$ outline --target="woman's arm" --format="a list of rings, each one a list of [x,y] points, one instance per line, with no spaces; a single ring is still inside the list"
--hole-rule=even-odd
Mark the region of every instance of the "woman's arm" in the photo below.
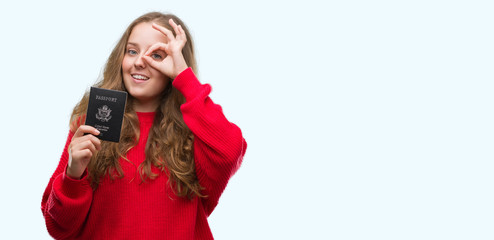
[[[51,178],[44,192],[42,200],[41,208],[46,224],[47,229],[51,236],[57,239],[67,239],[73,237],[79,230],[87,216],[91,204],[93,191],[87,178],[87,172],[84,172],[80,180],[76,180],[69,177],[66,173],[69,157],[68,148],[74,134],[70,131],[58,166]]]
[[[241,163],[247,147],[246,142],[239,127],[227,120],[223,113],[221,106],[214,103],[209,96],[211,89],[210,85],[206,84],[202,85],[195,76],[191,68],[187,68],[175,78],[172,84],[185,96],[186,102],[181,107],[182,114],[185,122],[194,135],[194,155],[197,175],[201,186],[205,188],[205,194],[209,196],[205,199],[206,211],[209,216],[217,204],[219,198],[226,186],[230,177],[237,171]]]
[[[186,102],[181,107],[182,114],[185,122],[194,135],[194,157],[196,172],[199,182],[205,189],[205,193],[208,197],[204,200],[207,216],[211,213],[217,204],[219,198],[229,179],[239,167],[246,150],[247,145],[239,128],[234,124],[229,122],[224,115],[220,106],[212,102],[209,96],[211,89],[210,85],[202,85],[198,80],[191,69],[187,65],[182,52],[187,40],[186,34],[182,27],[170,19],[169,22],[175,32],[176,36],[169,30],[153,23],[153,27],[167,37],[168,43],[157,42],[147,50],[143,59],[154,68],[160,71],[171,79],[174,79],[172,83],[186,98]],[[167,56],[161,61],[153,60],[149,55],[158,50],[166,52]]]

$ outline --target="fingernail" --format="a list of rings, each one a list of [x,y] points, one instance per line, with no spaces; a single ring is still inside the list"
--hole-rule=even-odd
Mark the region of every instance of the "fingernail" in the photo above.
[[[100,131],[96,129],[97,136],[98,135],[100,134]]]

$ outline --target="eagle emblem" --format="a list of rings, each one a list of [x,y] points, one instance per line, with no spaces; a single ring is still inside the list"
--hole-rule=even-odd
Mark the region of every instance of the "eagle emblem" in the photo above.
[[[112,110],[106,105],[104,105],[100,108],[98,108],[98,113],[96,114],[96,118],[101,121],[104,122],[108,122],[111,118],[112,116],[110,114]]]

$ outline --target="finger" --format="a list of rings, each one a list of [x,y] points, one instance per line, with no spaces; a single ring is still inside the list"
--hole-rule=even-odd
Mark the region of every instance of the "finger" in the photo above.
[[[87,160],[91,158],[93,154],[90,149],[81,149],[83,150],[76,151],[72,156],[73,159],[83,159]]]
[[[178,34],[179,36],[180,31],[179,33],[179,29],[177,25],[173,20],[173,19],[170,18],[169,20],[169,24],[171,25],[175,32],[176,37]]]
[[[92,135],[87,135],[89,142],[90,140],[93,146],[94,146],[97,151],[101,150],[101,140],[96,137]]]
[[[73,138],[77,137],[81,137],[82,136],[86,133],[92,134],[95,135],[99,135],[100,133],[97,129],[91,126],[87,125],[81,125],[76,131],[74,134]]]
[[[87,145],[86,143],[90,142],[94,147],[97,151],[101,150],[101,140],[96,137],[93,135],[88,134],[80,137],[73,138],[73,139],[70,145],[70,148],[76,151],[77,150],[79,150],[85,147],[87,147]]]
[[[88,141],[81,142],[80,146],[79,144],[80,150],[89,149],[93,155],[96,151],[96,147],[91,140],[86,140]]]
[[[78,141],[71,145],[71,151],[75,152],[80,151],[84,149],[89,149],[93,152],[97,151],[96,150],[96,145],[90,140],[92,139],[85,139],[77,138]]]
[[[153,68],[159,70],[160,68],[160,63],[162,63],[155,60],[154,61],[151,57],[147,56],[144,56],[142,57],[146,62],[148,64]]]
[[[161,26],[155,23],[154,24],[153,22],[152,27],[155,29],[159,31],[165,35],[169,40],[171,40],[175,39],[175,38],[172,32],[164,27]]]
[[[168,46],[168,44],[160,42],[153,44],[146,52],[144,55],[147,56],[149,56],[154,52],[158,50],[161,50],[165,52],[166,54],[166,50]]]
[[[186,36],[185,32],[180,24],[179,26],[178,24],[178,27],[180,31],[180,36],[183,37],[184,40],[188,39],[186,37]]]

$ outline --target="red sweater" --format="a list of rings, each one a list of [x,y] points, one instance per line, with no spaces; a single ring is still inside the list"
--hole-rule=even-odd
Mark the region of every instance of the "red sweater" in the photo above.
[[[206,198],[195,197],[191,200],[175,196],[169,187],[167,175],[162,173],[155,179],[142,183],[136,168],[145,160],[145,146],[155,113],[137,113],[139,119],[141,136],[137,145],[127,153],[127,157],[133,164],[121,159],[120,164],[124,172],[124,178],[112,180],[106,175],[96,190],[91,189],[86,172],[80,180],[73,180],[65,174],[68,161],[68,146],[74,133],[70,131],[58,166],[51,178],[43,196],[41,208],[49,234],[56,239],[213,239],[207,219],[216,206],[219,198],[226,186],[229,179],[239,167],[246,150],[247,145],[239,128],[226,119],[220,106],[213,103],[209,97],[211,89],[210,85],[200,83],[190,68],[178,75],[172,84],[185,96],[186,102],[181,107],[184,120],[194,135],[194,153],[196,173],[200,183],[205,189]],[[152,172],[159,172],[155,167]]]

